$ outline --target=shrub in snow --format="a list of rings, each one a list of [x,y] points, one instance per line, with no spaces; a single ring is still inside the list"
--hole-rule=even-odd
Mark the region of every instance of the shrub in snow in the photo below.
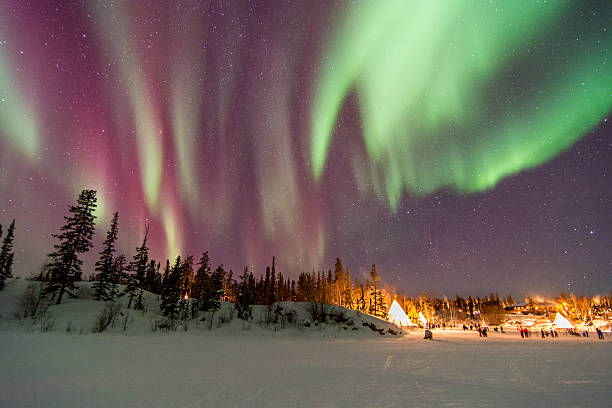
[[[121,310],[121,306],[113,302],[106,303],[104,308],[101,312],[96,318],[92,330],[95,333],[99,333],[103,332],[107,329],[109,325],[114,324]]]
[[[52,314],[46,311],[42,313],[39,316],[36,320],[37,323],[39,323],[40,331],[42,332],[46,332],[53,329],[55,323],[55,319]]]
[[[330,319],[334,321],[339,324],[345,323],[349,321],[350,320],[341,309],[334,309],[336,310],[332,310],[329,314]]]
[[[329,315],[329,310],[328,305],[321,302],[310,302],[308,306],[308,312],[311,318],[315,323],[319,322],[323,323],[326,322]]]
[[[35,319],[47,311],[49,304],[44,292],[43,282],[32,282],[27,286],[25,291],[18,298],[15,316],[20,319],[23,320],[29,317]]]

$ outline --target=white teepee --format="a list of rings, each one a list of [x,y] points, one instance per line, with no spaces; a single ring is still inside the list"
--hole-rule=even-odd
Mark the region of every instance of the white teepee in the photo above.
[[[388,318],[390,322],[400,327],[405,327],[416,326],[407,316],[397,301],[394,300],[389,310],[388,314]]]
[[[556,316],[556,317],[553,323],[553,327],[561,329],[573,329],[574,327],[568,319],[567,319],[558,312],[557,311]]]
[[[419,320],[425,328],[426,327],[427,327],[428,322],[422,313],[423,312],[419,312]]]

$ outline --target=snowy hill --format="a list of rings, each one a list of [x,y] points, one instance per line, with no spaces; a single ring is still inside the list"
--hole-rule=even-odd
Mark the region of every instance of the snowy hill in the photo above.
[[[221,302],[221,309],[215,313],[203,312],[195,319],[179,320],[171,322],[160,313],[160,296],[145,291],[144,298],[145,311],[137,311],[127,308],[128,300],[126,296],[117,298],[118,311],[114,319],[104,331],[131,335],[167,331],[216,332],[242,334],[249,332],[274,332],[281,335],[344,337],[363,337],[402,336],[402,332],[398,327],[388,322],[360,312],[333,305],[317,305],[326,317],[317,321],[312,319],[311,303],[279,302],[271,306],[259,305],[252,306],[252,318],[246,321],[237,318],[233,304],[229,302]],[[0,292],[0,330],[11,330],[62,332],[81,334],[94,333],[97,322],[104,309],[109,307],[105,302],[97,301],[92,297],[91,290],[92,282],[77,282],[78,298],[74,299],[66,296],[60,305],[50,304],[46,312],[36,318],[28,317],[24,319],[23,300],[20,307],[20,301],[28,291],[33,292],[40,290],[40,282],[29,281],[21,279],[12,279],[7,281],[6,288]]]

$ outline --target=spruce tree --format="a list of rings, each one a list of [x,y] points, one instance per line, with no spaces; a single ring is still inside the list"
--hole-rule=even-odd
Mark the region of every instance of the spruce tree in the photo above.
[[[219,300],[223,295],[223,290],[222,286],[225,272],[223,265],[219,265],[211,275],[210,281],[208,285],[204,302],[202,306],[202,310],[212,312],[213,316],[216,311],[220,309],[220,304]]]
[[[269,287],[269,295],[267,303],[269,305],[271,305],[275,303],[277,299],[276,298],[276,292],[277,282],[276,273],[275,262],[275,258],[273,255],[272,270],[271,268]]]
[[[113,260],[113,267],[112,282],[115,284],[126,283],[127,279],[126,272],[125,274],[126,268],[126,263],[127,263],[125,255],[122,254],[117,256]]]
[[[348,308],[354,308],[353,292],[352,283],[351,281],[350,270],[347,266],[344,278],[343,291],[342,295],[343,301],[343,305]]]
[[[4,288],[5,284],[5,279],[0,273],[0,290],[2,290]],[[0,239],[2,236],[2,226],[0,223]]]
[[[134,310],[143,311],[145,310],[144,301],[144,290],[141,288],[137,288],[136,291],[136,300],[134,306]]]
[[[158,293],[159,289],[157,279],[158,278],[157,273],[157,265],[155,260],[150,260],[148,264],[146,269],[145,282],[144,288],[149,291],[153,293]]]
[[[95,218],[94,211],[97,206],[96,190],[83,190],[79,195],[76,205],[69,208],[70,216],[64,217],[66,222],[61,228],[61,233],[52,235],[60,241],[54,245],[55,251],[49,254],[50,261],[49,268],[50,277],[46,289],[46,293],[50,293],[54,297],[58,295],[56,304],[60,304],[65,291],[72,296],[76,296],[70,292],[75,290],[74,282],[81,280],[82,270],[82,261],[78,255],[88,251],[93,246],[92,241],[95,227],[94,222]]]
[[[145,278],[147,270],[148,260],[148,252],[147,241],[149,229],[148,224],[145,231],[144,239],[141,246],[136,249],[136,253],[134,256],[132,261],[129,266],[129,270],[134,273],[138,287],[144,288],[145,284]]]
[[[234,307],[237,312],[237,316],[241,319],[246,320],[250,319],[252,314],[252,310],[251,305],[253,301],[253,293],[249,289],[249,282],[251,275],[248,270],[248,267],[245,267],[243,275],[240,278],[240,282],[238,288],[237,299]]]
[[[167,277],[164,281],[160,308],[163,314],[175,320],[178,311],[179,301],[181,296],[180,291],[181,261],[181,257],[178,256],[172,268],[167,273]],[[169,262],[167,266],[169,269]]]
[[[210,259],[207,251],[202,254],[202,256],[198,264],[198,268],[191,288],[192,308],[192,317],[195,318],[195,314],[200,311],[204,310],[203,307],[207,298],[208,289],[211,274],[210,271]]]
[[[12,272],[12,268],[14,257],[13,247],[15,224],[14,218],[10,225],[6,236],[3,241],[2,246],[0,250],[0,290],[4,289],[4,284],[5,280],[13,276]],[[1,226],[0,227],[0,238],[2,234]]]
[[[181,297],[188,296],[191,288],[193,284],[194,277],[193,268],[194,261],[193,256],[190,255],[182,261],[180,272],[180,291]]]
[[[148,247],[146,246],[149,228],[147,224],[142,245],[136,249],[136,253],[128,266],[128,276],[126,288],[122,295],[129,295],[128,308],[131,308],[133,301],[139,294],[137,289],[142,288],[146,272],[148,261]]]
[[[192,286],[194,278],[193,273],[193,256],[188,256],[181,264],[179,280],[179,316],[181,320],[186,320],[188,317],[195,318],[193,306],[190,310],[190,308],[189,294]]]
[[[114,282],[114,263],[115,243],[117,239],[118,229],[118,212],[115,212],[110,227],[107,233],[106,238],[103,244],[103,249],[100,253],[100,257],[95,266],[95,270],[98,272],[96,276],[96,282],[92,285],[95,295],[96,300],[113,301],[116,294],[116,286]]]
[[[334,268],[334,276],[335,282],[334,293],[334,297],[333,299],[336,304],[343,307],[344,277],[344,270],[341,258],[337,258]]]
[[[131,273],[128,270],[126,287],[123,293],[120,294],[120,297],[128,294],[129,298],[127,308],[130,309],[134,299],[137,295],[138,284],[136,279],[135,274]]]
[[[12,270],[14,255],[13,246],[14,238],[15,224],[15,220],[13,219],[10,225],[6,235],[2,243],[2,246],[0,250],[0,276],[4,279],[13,277]]]
[[[380,278],[377,273],[375,263],[372,267],[370,274],[371,283],[370,302],[369,313],[376,317],[385,318],[387,314],[382,293],[380,289]]]

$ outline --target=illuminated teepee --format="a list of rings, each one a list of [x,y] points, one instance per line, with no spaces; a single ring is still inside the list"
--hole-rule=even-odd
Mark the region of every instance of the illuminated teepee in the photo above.
[[[407,316],[404,311],[398,303],[394,300],[389,310],[388,315],[388,320],[399,327],[405,327],[416,326]]]
[[[553,323],[553,327],[560,329],[573,329],[574,327],[568,319],[567,319],[558,312],[557,311],[556,316],[556,317]]]
[[[419,321],[422,323],[423,327],[427,327],[427,323],[428,323],[426,319],[422,313],[423,312],[419,312]]]

